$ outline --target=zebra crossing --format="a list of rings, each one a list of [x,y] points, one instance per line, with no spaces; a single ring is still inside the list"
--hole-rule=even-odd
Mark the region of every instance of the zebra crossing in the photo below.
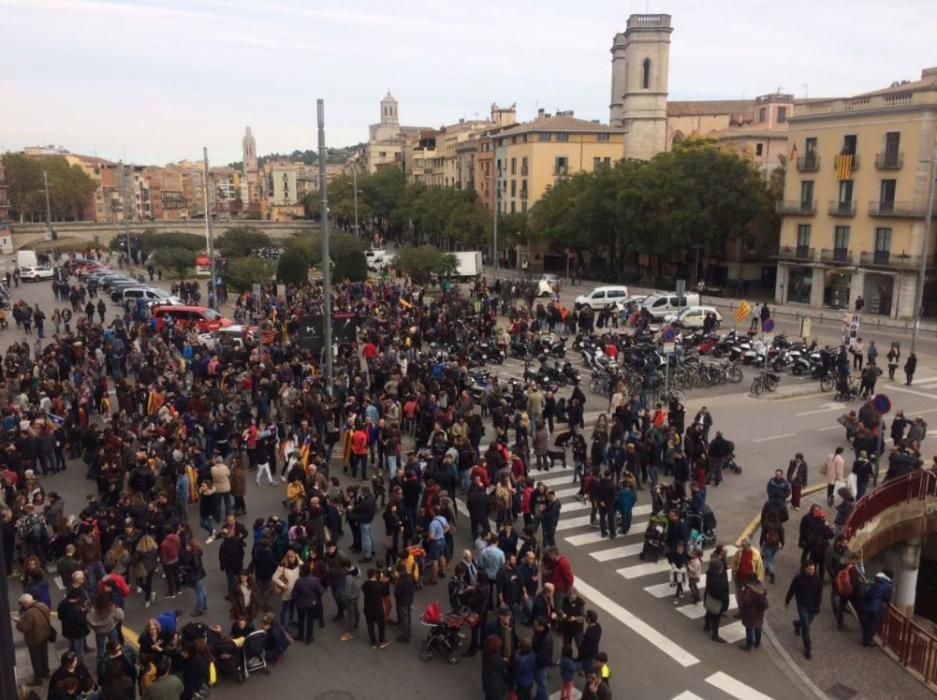
[[[602,537],[601,532],[591,526],[590,504],[578,501],[575,497],[580,485],[572,483],[573,468],[569,467],[533,473],[535,480],[553,488],[562,505],[557,530],[558,535],[566,545],[585,550],[592,559],[615,567],[615,572],[625,580],[641,583],[643,579],[654,577],[664,582],[642,586],[643,591],[655,599],[673,598],[675,590],[670,584],[669,564],[664,557],[655,562],[641,562],[640,555],[644,547],[643,538],[649,522],[642,518],[651,514],[650,504],[637,504],[632,511],[632,524],[628,534],[619,534],[613,539]],[[740,621],[732,619],[738,608],[736,596],[732,593],[728,609],[729,623],[720,627],[720,635],[729,643],[739,642],[745,638],[745,630]],[[692,603],[688,593],[673,608],[677,614],[690,621],[702,620],[706,612],[702,602]],[[699,584],[700,592],[704,590],[706,577],[704,573]]]

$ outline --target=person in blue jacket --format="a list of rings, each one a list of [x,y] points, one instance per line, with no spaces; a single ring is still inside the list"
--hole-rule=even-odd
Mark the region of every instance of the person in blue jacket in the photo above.
[[[862,644],[866,647],[874,646],[874,637],[881,617],[886,607],[891,601],[893,590],[893,585],[892,581],[894,574],[891,569],[887,568],[876,574],[873,582],[868,588],[865,595],[862,619]]]

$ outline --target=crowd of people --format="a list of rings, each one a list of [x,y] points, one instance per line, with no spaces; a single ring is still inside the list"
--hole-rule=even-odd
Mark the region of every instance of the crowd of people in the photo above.
[[[35,683],[49,682],[49,700],[79,697],[98,687],[101,697],[203,698],[223,651],[262,630],[267,659],[277,661],[296,643],[312,644],[329,616],[347,643],[365,635],[373,650],[389,646],[388,625],[397,629],[396,643],[411,643],[417,591],[442,583],[451,608],[475,614],[466,656],[480,653],[485,698],[548,698],[549,676],[557,673],[566,699],[581,673],[583,698],[611,698],[611,672],[598,613],[577,594],[572,566],[555,543],[562,503],[539,479],[570,452],[580,496],[604,537],[629,532],[632,510],[646,488],[653,513],[666,521],[661,552],[670,563],[677,603],[687,592],[706,606],[706,627],[716,642],[729,601],[728,570],[734,578],[749,648],[758,648],[772,566],[750,543],[731,558],[718,546],[706,566],[706,585],[701,594],[702,548],[709,486],[719,486],[733,448],[704,407],[688,424],[682,404],[652,405],[616,386],[607,408],[587,433],[583,418],[586,396],[575,388],[569,412],[558,413],[556,397],[532,382],[517,393],[492,381],[481,398],[472,396],[465,364],[441,358],[433,349],[494,337],[499,297],[483,285],[468,299],[455,287],[432,296],[406,280],[337,284],[332,308],[356,328],[340,339],[333,381],[327,384],[316,349],[302,341],[302,320],[322,314],[321,286],[273,288],[237,297],[234,314],[264,327],[263,337],[208,343],[191,328],[149,322],[143,307],[109,317],[83,295],[94,292],[60,272],[61,300],[77,308],[42,344],[13,343],[3,359],[2,530],[6,570],[17,574],[22,586],[17,624],[30,651]],[[191,588],[194,608],[155,613],[134,649],[123,636],[123,610],[129,596],[138,595],[145,608],[188,597]],[[249,479],[284,489],[283,510],[261,514],[247,504]],[[54,490],[56,473],[81,468],[96,490],[84,503]],[[226,578],[226,606],[208,600],[206,550],[217,545],[217,568]],[[49,668],[48,647],[58,635],[52,608],[69,647],[56,671]],[[514,310],[514,332],[526,333],[537,320],[533,304]],[[55,572],[66,590],[54,606],[48,577]],[[460,551],[455,542],[463,520],[472,545]],[[87,640],[93,633],[95,658],[89,661]],[[192,298],[197,286],[178,290]],[[488,436],[482,414],[492,419]]]

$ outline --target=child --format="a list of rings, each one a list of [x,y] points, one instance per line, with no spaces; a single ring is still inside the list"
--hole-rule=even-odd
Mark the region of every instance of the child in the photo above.
[[[676,606],[684,594],[683,586],[686,580],[688,559],[685,549],[685,543],[681,541],[675,545],[675,550],[669,554],[668,559],[670,564],[671,576],[671,586],[675,586],[676,590],[673,601]]]
[[[611,671],[608,662],[608,656],[606,652],[599,652],[596,657],[596,663],[602,683],[610,690],[609,686],[611,675]]]
[[[572,700],[573,683],[577,670],[577,664],[573,658],[572,645],[567,644],[562,647],[561,656],[559,663],[560,675],[562,684],[560,700]]]
[[[692,602],[697,605],[700,601],[700,596],[698,587],[702,572],[702,567],[701,552],[698,550],[692,553],[687,564],[687,570],[689,587],[692,597]]]

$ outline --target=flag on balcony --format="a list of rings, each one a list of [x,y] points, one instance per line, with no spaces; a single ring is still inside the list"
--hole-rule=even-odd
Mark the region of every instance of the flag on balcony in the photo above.
[[[797,150],[796,143],[793,143],[790,151],[789,158],[789,162],[796,163],[797,157]]]
[[[741,300],[735,314],[735,318],[736,322],[743,322],[752,310],[752,306],[745,300]]]
[[[853,167],[853,162],[854,158],[853,154],[841,154],[837,157],[836,172],[837,180],[850,180]]]

